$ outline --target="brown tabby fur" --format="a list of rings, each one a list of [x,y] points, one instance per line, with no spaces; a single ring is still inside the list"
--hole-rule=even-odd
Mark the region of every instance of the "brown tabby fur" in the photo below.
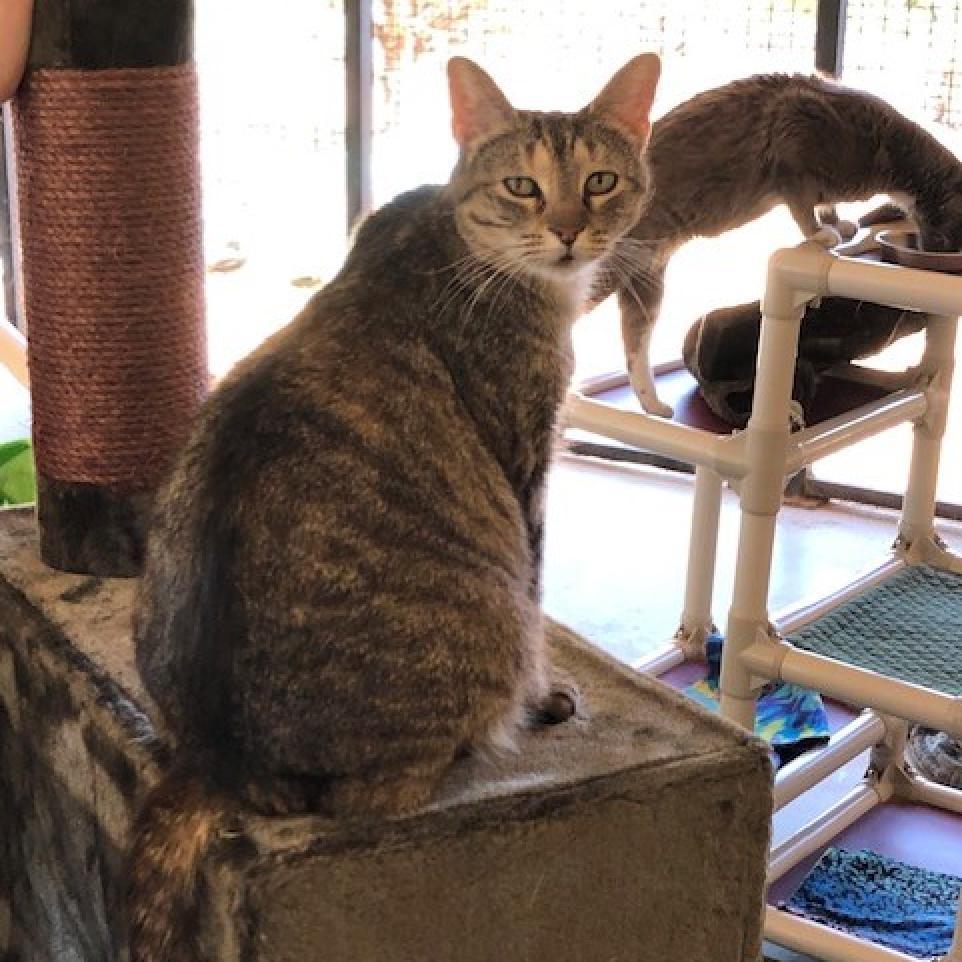
[[[930,134],[879,98],[812,76],[771,74],[749,77],[699,94],[654,122],[648,152],[654,188],[653,201],[645,216],[619,245],[610,265],[608,290],[618,290],[627,363],[635,392],[648,412],[671,417],[671,408],[658,401],[647,358],[651,331],[661,305],[665,269],[674,251],[696,236],[713,236],[746,223],[784,202],[806,237],[820,230],[815,208],[825,204],[866,200],[878,193],[889,194],[918,223],[924,248],[932,250],[962,249],[962,164]]]
[[[557,417],[571,375],[570,325],[584,305],[596,267],[639,216],[648,196],[648,174],[641,157],[658,69],[657,58],[643,54],[621,70],[588,108],[574,114],[515,111],[479,66],[457,59],[450,66],[454,132],[462,152],[449,184],[404,193],[363,223],[342,272],[284,329],[238,367],[211,397],[156,507],[135,628],[138,666],[177,743],[177,766],[146,801],[136,825],[130,857],[131,962],[191,962],[201,956],[194,935],[199,890],[197,862],[240,803],[270,812],[313,809],[346,816],[400,815],[424,805],[455,758],[466,751],[507,746],[525,715],[567,716],[575,693],[550,683],[540,613],[542,506]],[[618,175],[614,189],[589,196],[587,184],[599,171]],[[518,197],[519,177],[537,181],[537,194]]]

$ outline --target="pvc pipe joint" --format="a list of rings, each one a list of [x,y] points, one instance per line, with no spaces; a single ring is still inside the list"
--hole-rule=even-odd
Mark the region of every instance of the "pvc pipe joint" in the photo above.
[[[793,247],[776,250],[769,259],[767,283],[762,305],[762,315],[775,319],[797,317],[799,312],[814,298],[828,292],[828,274],[834,259],[821,245],[814,241],[809,241]]]

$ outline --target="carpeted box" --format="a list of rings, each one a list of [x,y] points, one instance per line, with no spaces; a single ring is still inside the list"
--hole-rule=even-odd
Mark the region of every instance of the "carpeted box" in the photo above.
[[[205,866],[211,902],[202,922],[211,960],[265,962],[520,962],[564,958],[595,962],[740,962],[757,958],[771,799],[766,748],[657,684],[626,669],[563,629],[551,627],[556,658],[579,680],[586,697],[586,718],[521,738],[521,752],[495,763],[472,759],[454,768],[437,803],[411,819],[354,827],[316,818],[244,818],[239,831],[212,848]],[[132,664],[128,625],[134,583],[60,574],[37,561],[32,514],[7,510],[0,520],[0,957],[19,962],[118,962],[124,957],[122,923],[115,907],[122,887],[122,850],[136,795],[163,765],[147,716],[150,709]]]

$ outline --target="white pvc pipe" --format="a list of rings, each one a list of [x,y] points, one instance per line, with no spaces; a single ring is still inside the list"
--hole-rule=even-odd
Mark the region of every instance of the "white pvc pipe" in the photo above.
[[[780,769],[776,775],[774,793],[774,809],[778,811],[843,766],[883,740],[886,733],[885,722],[874,712],[866,711],[834,734],[827,745],[817,751],[806,753]]]
[[[901,680],[794,647],[790,643],[766,640],[757,642],[742,653],[743,666],[750,672],[772,680],[778,679],[816,690],[845,703],[867,707],[962,737],[962,698],[947,695]]]
[[[722,491],[722,477],[716,472],[700,464],[695,470],[695,487],[693,499],[684,603],[680,630],[685,633],[710,631],[713,622],[711,609],[715,574]]]
[[[930,539],[923,543],[922,552],[922,559],[926,563],[952,573],[962,574],[962,557],[949,550],[934,539]]]
[[[630,383],[630,376],[626,370],[609,371],[587,377],[577,383],[575,388],[577,392],[589,397],[616,388],[625,386]],[[652,366],[652,374],[656,377],[679,370],[685,367],[683,360],[679,358],[661,362]]]
[[[865,405],[855,413],[844,414],[797,433],[792,438],[792,444],[787,461],[786,474],[792,475],[802,468],[864,439],[925,414],[928,404],[925,392],[920,389],[903,389],[887,397]]]
[[[733,604],[730,612],[722,673],[722,713],[746,727],[753,727],[755,676],[790,680],[859,704],[870,704],[899,717],[910,718],[957,735],[962,731],[962,701],[804,652],[770,640],[766,630],[766,604],[775,512],[771,505],[775,469],[784,477],[787,463],[797,468],[817,452],[833,450],[853,440],[860,429],[840,422],[803,440],[791,462],[779,427],[787,421],[787,405],[797,344],[797,324],[793,344],[782,338],[789,321],[812,296],[828,294],[864,299],[941,315],[962,315],[962,278],[827,255],[812,243],[775,253],[770,260],[765,294],[753,413],[746,434],[747,471],[741,486],[743,515]],[[910,416],[918,418],[912,470],[912,494],[906,498],[902,535],[931,534],[930,502],[933,506],[947,377],[951,378],[951,353],[927,341],[928,368],[938,375],[923,407],[908,399],[902,410],[885,406],[872,427],[880,429]],[[889,780],[875,785],[864,783],[773,852],[768,879],[776,879],[893,793]],[[769,909],[766,913],[766,935],[790,947],[812,953],[829,962],[912,962],[909,957]],[[962,962],[962,928],[958,924],[949,959]],[[796,788],[813,775],[788,777]],[[852,748],[861,736],[854,736],[847,747]],[[934,333],[935,342],[946,336]]]
[[[756,363],[756,377],[751,416],[743,433],[747,471],[739,487],[741,519],[732,602],[726,629],[719,688],[722,715],[751,731],[754,727],[755,703],[754,680],[740,659],[741,654],[768,625],[767,606],[776,517],[780,509],[789,439],[789,411],[804,299],[799,299],[781,271],[782,262],[796,259],[796,255],[777,252],[770,257]],[[808,256],[822,263],[824,252],[808,244]]]
[[[910,546],[922,539],[931,535],[934,529],[934,513],[942,437],[930,437],[924,424],[915,424],[909,471],[909,480],[904,498],[899,532],[904,544]]]
[[[727,478],[740,478],[745,472],[744,459],[740,456],[741,446],[740,436],[717,435],[646,414],[619,409],[611,405],[592,400],[576,392],[569,392],[564,414],[566,426],[614,439],[640,449],[652,451],[693,464],[711,467]]]
[[[577,383],[575,391],[588,397],[614,389],[625,386],[631,382],[628,373],[623,371],[611,371],[587,377]]]
[[[905,781],[908,787],[908,799],[956,814],[962,814],[962,790],[956,789],[937,783],[918,775],[906,773]]]
[[[824,962],[919,962],[918,958],[865,941],[853,936],[787,913],[771,906],[766,906],[764,928],[765,936],[773,942],[792,950],[810,955]]]
[[[767,602],[774,534],[774,516],[757,516],[742,509],[739,543],[735,564],[735,589],[728,616],[722,653],[719,687],[721,714],[749,731],[753,731],[756,708],[756,694],[752,673],[741,655],[756,642],[758,636],[768,631]]]
[[[854,788],[829,808],[808,823],[771,851],[766,882],[771,885],[798,864],[832,841],[840,833],[877,806],[888,799],[891,791],[885,789],[882,784],[871,784],[864,782]]]
[[[962,278],[938,272],[914,269],[882,263],[833,256],[828,271],[826,287],[818,293],[872,301],[890,306],[915,310],[931,314],[957,316],[962,313]]]
[[[900,526],[900,536],[909,545],[933,534],[936,493],[942,445],[946,427],[949,395],[953,372],[957,320],[952,317],[932,317],[926,328],[926,343],[921,366],[935,377],[927,392],[930,403],[930,410],[927,416],[916,421],[913,434],[913,446]]]

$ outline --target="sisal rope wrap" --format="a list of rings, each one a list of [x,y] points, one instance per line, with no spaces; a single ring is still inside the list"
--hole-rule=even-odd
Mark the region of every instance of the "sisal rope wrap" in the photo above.
[[[17,98],[15,110],[18,182],[35,453],[39,475],[60,481],[95,483],[132,491],[154,488],[183,442],[207,386],[196,75],[192,64],[178,67],[94,70],[48,69],[31,71]]]

